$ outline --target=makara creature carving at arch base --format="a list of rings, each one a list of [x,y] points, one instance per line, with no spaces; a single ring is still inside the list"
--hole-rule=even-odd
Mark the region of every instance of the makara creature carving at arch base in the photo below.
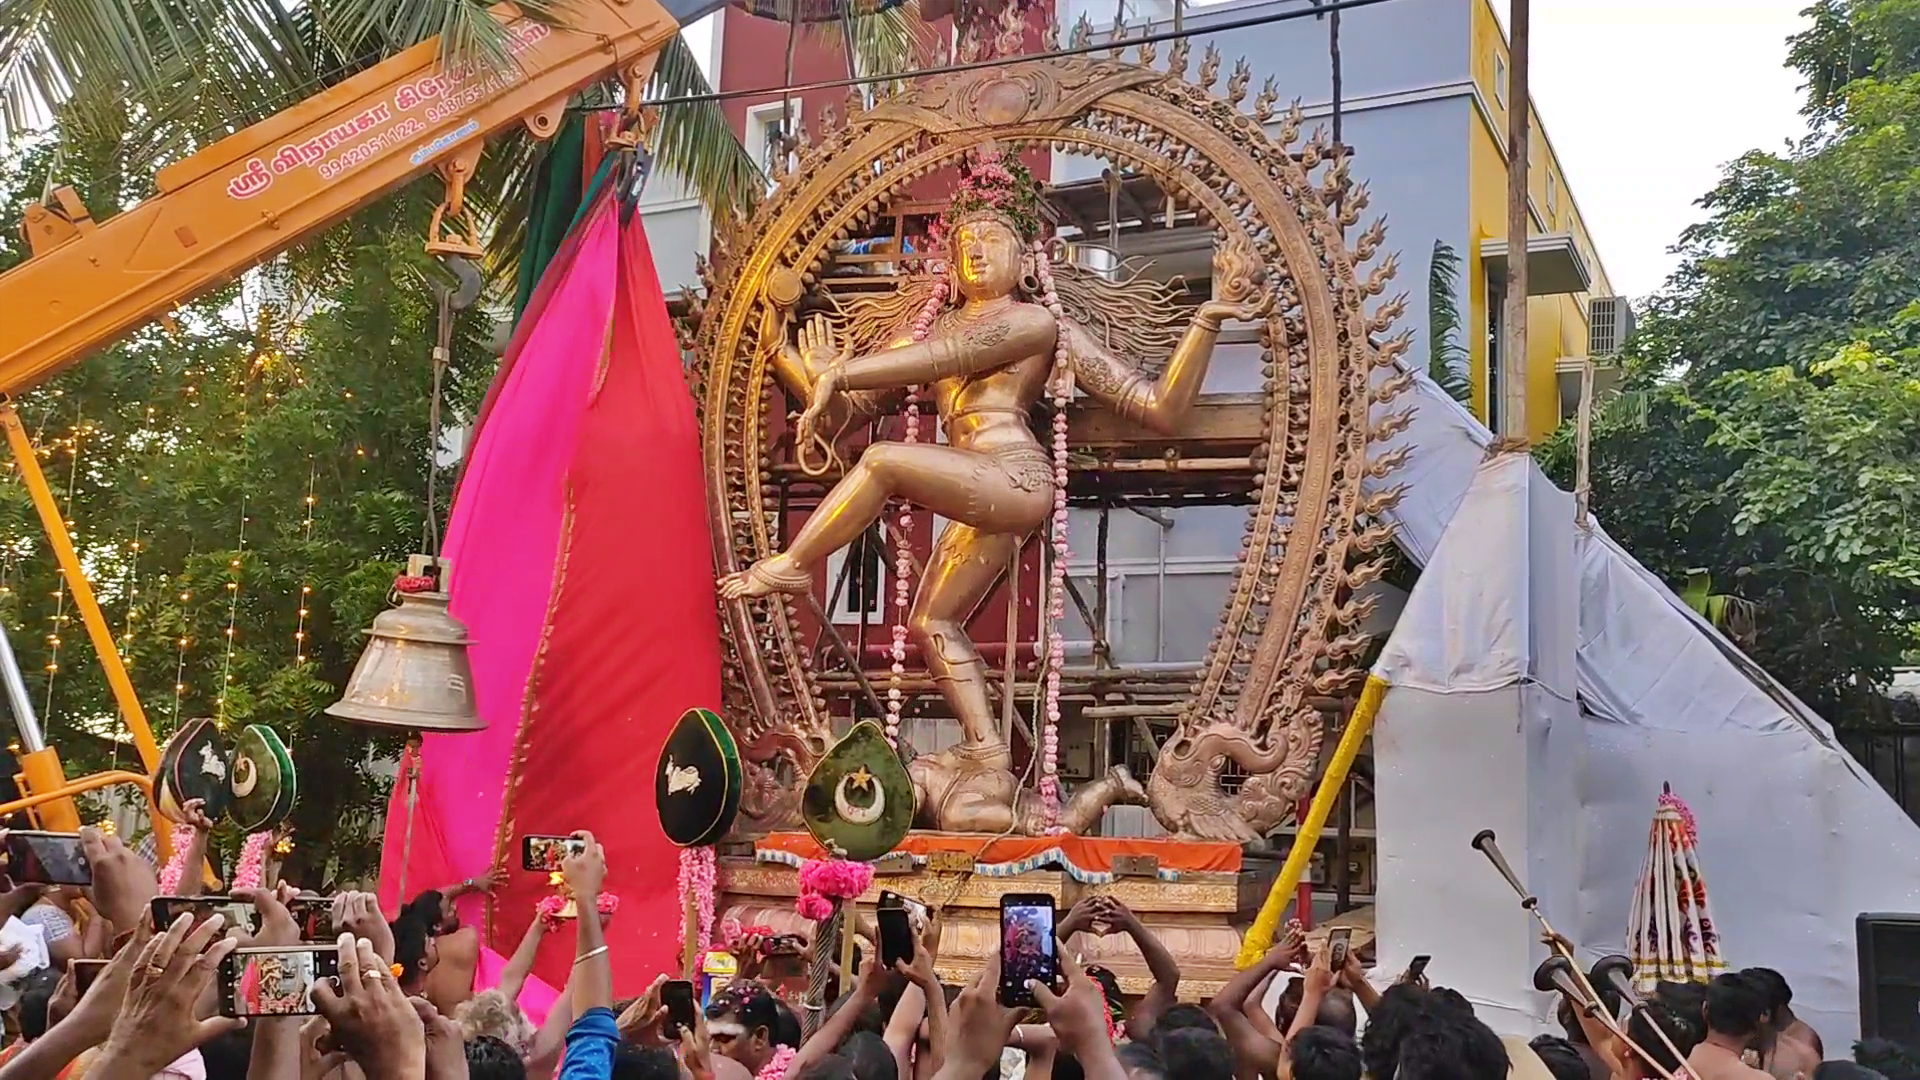
[[[966,453],[981,416],[1017,414],[1019,426],[1045,431],[1048,394],[1069,367],[1083,394],[1144,425],[1179,418],[1153,409],[1193,390],[1174,369],[1204,365],[1222,320],[1252,319],[1264,361],[1264,436],[1251,461],[1254,489],[1236,571],[1210,646],[1145,786],[1112,775],[1082,787],[1061,813],[1062,825],[1113,802],[1144,801],[1172,834],[1248,842],[1287,820],[1314,780],[1325,722],[1312,702],[1357,681],[1369,604],[1354,591],[1382,574],[1391,532],[1381,517],[1398,490],[1379,484],[1406,456],[1379,447],[1411,418],[1388,404],[1411,380],[1392,366],[1409,339],[1388,333],[1406,301],[1382,297],[1395,269],[1380,221],[1358,229],[1367,193],[1347,181],[1347,162],[1318,131],[1302,141],[1300,109],[1276,113],[1272,84],[1250,101],[1244,63],[1214,92],[1220,60],[1210,49],[1190,81],[1184,40],[1159,64],[1152,45],[1140,46],[1137,63],[1114,56],[1053,58],[932,77],[831,122],[751,217],[722,230],[694,337],[717,566],[721,572],[729,718],[748,764],[743,816],[756,828],[790,825],[806,773],[833,742],[827,706],[801,638],[794,591],[806,587],[805,566],[783,557],[771,449],[784,386],[814,418],[799,444],[817,457],[850,416],[894,415],[907,385],[938,408],[951,445],[869,450],[826,500],[864,529],[877,498],[939,488],[942,468],[995,461],[1010,493],[1051,489],[1043,435]],[[822,284],[837,244],[861,235],[918,179],[978,160],[988,147],[1013,153],[1037,147],[1099,157],[1151,177],[1180,210],[1215,232],[1214,299],[1171,323],[1137,318],[1142,304],[1170,310],[1164,284],[1114,280],[1057,261],[1042,298],[1034,270],[1047,249],[1003,214],[958,215],[945,255],[957,269],[905,279],[895,295],[834,302]],[[1039,831],[1034,793],[1013,780],[1006,744],[971,732],[960,748],[914,759],[920,826],[960,831]],[[980,529],[939,542],[917,587],[916,633],[927,655],[945,648],[939,607],[979,600],[992,578],[943,599],[942,558],[1007,558],[991,541],[1046,534],[1048,514],[1005,514],[997,503]],[[978,680],[964,641],[935,677],[964,728]],[[844,529],[810,521],[793,543],[836,546]],[[928,298],[936,274],[946,274],[966,308]],[[1006,289],[981,291],[994,263],[1011,260]],[[1246,779],[1230,794],[1219,783],[1227,761]]]

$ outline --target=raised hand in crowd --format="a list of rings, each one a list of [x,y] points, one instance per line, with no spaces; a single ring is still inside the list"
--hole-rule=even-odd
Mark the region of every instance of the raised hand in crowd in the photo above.
[[[82,849],[90,865],[93,880],[91,896],[95,909],[119,931],[123,933],[148,924],[151,901],[158,892],[158,875],[152,864],[126,846],[118,837],[88,826],[79,832]]]
[[[665,1029],[668,1011],[661,1002],[661,989],[667,980],[665,973],[656,976],[646,992],[629,1004],[616,1020],[616,1028],[624,1041],[644,1046],[659,1046],[666,1044]]]
[[[425,1042],[425,1072],[427,1080],[464,1080],[467,1076],[467,1063],[462,1035],[457,1025],[441,1013],[423,997],[414,996],[407,999],[422,1023]]]
[[[1134,912],[1115,896],[1105,895],[1098,898],[1098,916],[1110,927],[1129,936],[1139,950],[1154,982],[1127,1013],[1126,1030],[1129,1037],[1137,1041],[1146,1039],[1165,1010],[1177,1002],[1181,973],[1177,961],[1165,944],[1142,923]]]
[[[678,1036],[681,1061],[691,1080],[715,1080],[716,1069],[710,1036],[703,1010],[695,1010],[695,1024],[690,1027],[683,1026],[679,1029]]]
[[[1018,1017],[1017,1011],[1001,1005],[997,996],[1001,972],[999,950],[990,951],[981,970],[953,1001],[949,1011],[948,1037],[945,1044],[943,1059],[935,1080],[977,1080],[990,1069],[997,1070],[1002,1050],[1007,1046]]]
[[[252,1046],[249,1061],[249,1076],[263,1078],[289,1077],[298,1074],[301,1054],[300,1036],[303,1016],[257,1017],[253,1022]],[[282,892],[292,891],[284,888],[276,890],[262,888],[233,890],[232,895],[252,903],[258,915],[258,927],[247,944],[258,947],[279,947],[300,945],[301,930],[282,899]]]
[[[1059,957],[1060,967],[1066,978],[1064,990],[1059,992],[1037,981],[1030,981],[1028,985],[1052,1029],[1062,1051],[1078,1060],[1088,1080],[1125,1080],[1125,1070],[1121,1067],[1108,1031],[1108,1006],[1101,989],[1072,956],[1062,951]]]
[[[426,1048],[424,1026],[409,1000],[369,942],[343,933],[337,942],[338,970],[337,987],[322,979],[312,991],[314,1005],[327,1022],[330,1034],[322,1048],[345,1050],[370,1080],[424,1080]]]
[[[836,1011],[807,1038],[789,1067],[789,1074],[796,1077],[807,1067],[835,1053],[844,1039],[854,1031],[865,1011],[880,1000],[887,986],[890,973],[876,956],[870,956],[859,972],[849,997],[839,1003]]]
[[[601,920],[593,917],[596,899],[603,890],[606,874],[605,851],[590,832],[581,831],[572,834],[584,842],[579,852],[569,854],[562,862],[563,878],[579,902],[580,910],[589,916],[576,919],[576,942],[575,969],[569,978],[570,998],[576,1025],[592,1009],[610,1009],[612,1001],[610,965]]]
[[[369,942],[377,955],[387,964],[393,964],[396,953],[396,942],[393,930],[380,909],[377,896],[371,892],[347,891],[335,895],[331,910],[331,922],[335,934],[345,933]]]
[[[244,1020],[221,1017],[198,1019],[195,1007],[216,977],[222,960],[238,945],[234,939],[223,936],[224,918],[216,913],[195,927],[191,915],[180,915],[165,933],[145,940],[128,977],[105,1047],[91,1069],[104,1077],[150,1077],[215,1037],[245,1026]],[[102,988],[96,983],[87,996]],[[75,1013],[85,1008],[85,997]]]
[[[1348,949],[1341,971],[1336,973],[1339,984],[1353,994],[1357,1004],[1371,1015],[1378,1009],[1382,995],[1366,977],[1365,970],[1358,957],[1356,950]],[[1412,983],[1424,989],[1428,985],[1424,973],[1414,975]],[[1402,981],[1409,981],[1403,973]]]

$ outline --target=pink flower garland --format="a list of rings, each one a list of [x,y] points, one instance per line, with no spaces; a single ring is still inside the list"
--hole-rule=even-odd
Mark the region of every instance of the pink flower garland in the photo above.
[[[549,930],[556,929],[561,919],[561,912],[565,910],[568,900],[566,896],[556,893],[543,898],[536,906],[536,915],[544,921]],[[616,895],[608,892],[601,892],[596,899],[596,908],[601,916],[611,916],[618,910],[619,900]]]
[[[912,558],[911,550],[913,518],[911,503],[903,500],[898,519],[899,535],[896,542],[894,597],[895,619],[891,628],[890,669],[885,728],[889,744],[897,747],[904,697],[902,686],[905,669],[908,618],[911,601]],[[932,295],[915,316],[911,331],[912,341],[923,341],[930,335],[933,325],[949,294],[949,286],[942,267],[935,265],[934,270],[939,276]],[[904,443],[911,444],[918,442],[920,413],[917,391],[909,389],[907,398]]]
[[[700,845],[680,849],[678,880],[680,900],[680,941],[687,939],[686,912],[686,901],[690,891],[697,901],[696,913],[697,925],[697,949],[703,951],[712,944],[717,886],[715,849],[711,846]]]
[[[1061,674],[1064,662],[1064,641],[1062,630],[1065,602],[1065,583],[1069,558],[1067,493],[1068,481],[1068,406],[1074,389],[1070,350],[1064,330],[1064,308],[1057,294],[1049,255],[1043,242],[1036,241],[1033,246],[1037,272],[1042,288],[1042,300],[1060,330],[1056,334],[1055,375],[1050,387],[1053,408],[1051,449],[1054,469],[1054,506],[1052,536],[1053,555],[1049,569],[1048,591],[1045,711],[1042,770],[1040,785],[1045,825],[1050,833],[1058,828],[1059,798],[1058,767]]]
[[[786,1080],[788,1071],[798,1052],[794,1047],[781,1045],[774,1050],[772,1058],[756,1074],[755,1080]]]
[[[871,864],[846,860],[827,860],[807,860],[799,869],[799,893],[795,901],[796,911],[804,918],[817,923],[831,918],[836,907],[841,902],[856,899],[872,887],[873,871]]]
[[[172,829],[171,838],[172,853],[159,878],[160,895],[178,895],[181,883],[187,872],[187,853],[198,833],[194,826],[175,822]]]
[[[245,841],[234,873],[232,885],[234,889],[262,888],[266,855],[273,842],[273,834],[269,831],[260,831],[249,835]]]

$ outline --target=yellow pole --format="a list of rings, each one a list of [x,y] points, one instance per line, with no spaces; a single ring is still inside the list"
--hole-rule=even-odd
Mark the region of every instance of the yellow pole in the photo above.
[[[1326,769],[1280,873],[1243,941],[1235,965],[1243,970],[1257,963],[1271,948],[1327,820],[1362,744],[1366,739],[1389,684],[1379,676],[1369,675],[1362,693]]]
[[[64,517],[38,463],[37,456],[27,433],[10,401],[0,405],[0,423],[5,429],[6,437],[92,643],[104,669],[118,707],[126,721],[145,769],[150,773],[158,768],[160,753],[131,680],[116,649],[115,640],[98,605],[67,530]]]

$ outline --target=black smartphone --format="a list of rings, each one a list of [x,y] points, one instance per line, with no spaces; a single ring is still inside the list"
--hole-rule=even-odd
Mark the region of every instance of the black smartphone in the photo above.
[[[249,899],[222,894],[209,894],[191,897],[175,896],[158,896],[149,903],[153,928],[156,933],[163,933],[183,914],[192,915],[192,925],[197,926],[215,913],[223,915],[225,928],[239,928],[249,935],[256,934],[259,929],[261,915]]]
[[[299,895],[287,902],[288,910],[298,928],[302,941],[317,942],[331,942],[335,940],[332,924],[332,902],[330,898],[314,895]]]
[[[75,959],[70,962],[73,974],[76,996],[83,996],[110,962],[104,959]]]
[[[665,1035],[670,1039],[677,1039],[680,1031],[694,1029],[696,1025],[694,988],[692,982],[685,980],[669,980],[661,986],[661,1001],[667,1012]]]
[[[1005,1007],[1033,1006],[1037,1002],[1027,983],[1033,980],[1057,988],[1059,971],[1056,937],[1057,914],[1053,897],[1047,894],[1006,894],[1001,897],[1001,974],[997,1000]]]
[[[92,884],[91,868],[82,848],[78,834],[21,830],[7,832],[6,837],[6,852],[9,876],[17,883],[88,886]]]
[[[887,970],[893,970],[896,962],[912,963],[915,951],[913,931],[910,914],[900,895],[882,891],[876,911],[876,921],[878,930],[881,962]]]
[[[1427,967],[1431,960],[1431,955],[1422,954],[1414,956],[1407,969],[1403,981],[1407,983],[1416,983],[1422,978]]]
[[[330,946],[261,947],[236,949],[223,959],[220,983],[220,1011],[225,1017],[290,1016],[315,1014],[311,992],[321,979],[338,978],[338,947]]]
[[[1328,936],[1329,966],[1333,971],[1338,972],[1343,968],[1347,960],[1352,930],[1347,927],[1330,928]]]
[[[524,870],[550,873],[561,870],[564,860],[571,855],[577,855],[585,850],[585,841],[571,836],[527,835],[522,838],[522,866]]]

